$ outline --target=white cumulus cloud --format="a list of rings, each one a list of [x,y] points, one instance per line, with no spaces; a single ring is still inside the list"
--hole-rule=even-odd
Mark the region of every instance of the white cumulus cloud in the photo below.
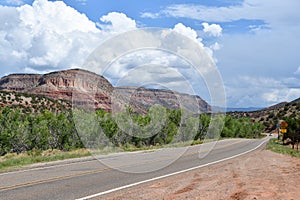
[[[181,23],[179,23],[175,25],[173,29],[175,31],[185,36],[195,40],[196,38],[197,40],[198,35],[197,37],[197,32],[191,28],[189,27],[187,27]]]
[[[137,25],[135,21],[135,20],[132,19],[127,17],[124,13],[112,12],[107,15],[101,17],[100,20],[105,23],[109,24],[110,25],[106,25],[98,23],[98,26],[102,28],[103,30],[112,31],[118,33],[129,31],[135,29],[136,29]]]
[[[204,97],[204,89],[207,94],[206,86],[202,83],[204,82],[202,75],[210,74],[213,67],[212,52],[210,48],[204,46],[201,39],[195,30],[178,22],[172,29],[159,31],[155,30],[143,29],[121,35],[106,42],[97,49],[91,59],[86,63],[88,68],[98,70],[97,72],[109,78],[113,85],[126,85],[137,86],[144,85],[146,87],[155,83],[182,92],[192,92],[184,87],[183,81],[189,84],[193,88],[197,88],[198,91],[201,90],[201,96]],[[102,70],[103,66],[108,67]],[[214,48],[217,48],[217,43]],[[208,94],[206,99],[209,99]]]
[[[80,67],[88,55],[103,41],[121,30],[125,31],[136,27],[135,21],[129,18],[124,14],[120,13],[111,13],[101,18],[103,22],[108,23],[104,29],[100,30],[95,23],[89,20],[86,15],[80,13],[72,7],[68,6],[62,1],[35,0],[31,5],[24,5],[17,7],[0,6],[0,63],[2,67],[0,73],[4,74],[16,72],[45,72],[76,67]]]
[[[211,36],[216,37],[220,37],[222,34],[222,27],[220,25],[216,24],[210,24],[209,26],[209,24],[205,22],[203,23],[202,24],[204,28],[203,31]]]

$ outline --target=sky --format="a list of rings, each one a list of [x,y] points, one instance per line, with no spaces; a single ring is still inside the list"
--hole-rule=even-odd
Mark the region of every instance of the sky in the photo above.
[[[91,53],[104,43],[128,31],[152,27],[162,28],[175,31],[189,38],[204,49],[206,54],[211,57],[221,76],[225,87],[227,107],[264,107],[285,101],[291,101],[300,97],[300,39],[300,0],[276,0],[183,0],[72,0],[59,1],[37,0],[0,0],[0,77],[12,73],[45,73],[57,70],[73,68],[81,68]],[[152,84],[157,81],[157,85],[166,88],[175,84],[179,91],[184,90],[178,86],[178,74],[189,80],[192,87],[199,85],[205,86],[205,81],[198,77],[191,70],[182,70],[187,63],[175,55],[165,52],[149,50],[127,54],[113,63],[111,69],[105,75],[115,86],[123,82],[118,80],[128,80],[124,78],[130,71],[135,80],[140,79],[139,84],[148,77],[153,77]],[[208,91],[199,89],[195,93],[210,103]],[[144,38],[140,42],[148,43],[149,38]],[[149,76],[157,73],[164,74],[164,76]],[[174,45],[180,42],[174,41]],[[143,63],[150,65],[145,67]]]

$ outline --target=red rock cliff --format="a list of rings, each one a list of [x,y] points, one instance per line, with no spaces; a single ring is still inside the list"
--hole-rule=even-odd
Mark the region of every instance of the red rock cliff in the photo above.
[[[15,74],[3,77],[0,81],[0,90],[7,91],[15,91],[19,92],[44,95],[54,99],[63,99],[72,102],[74,107],[89,106],[90,108],[103,109],[110,112],[112,108],[112,94],[116,95],[115,96],[113,104],[117,104],[121,108],[127,105],[139,112],[145,113],[150,106],[157,105],[161,105],[169,109],[177,109],[182,108],[197,113],[210,111],[211,107],[203,100],[199,97],[167,90],[121,87],[123,88],[114,88],[104,77],[88,71],[79,69],[70,69],[72,70],[67,70],[49,73],[44,75],[35,74]],[[197,105],[195,107],[195,101]]]
[[[104,109],[110,112],[110,96],[113,90],[112,85],[103,77],[94,73],[85,70],[77,69],[70,69],[72,70],[67,70],[49,73],[44,75],[34,74],[15,74],[4,77],[0,80],[0,90],[7,91],[14,91],[26,93],[45,95],[46,96],[55,99],[62,99],[70,101],[77,105],[81,105],[90,104],[98,108]]]

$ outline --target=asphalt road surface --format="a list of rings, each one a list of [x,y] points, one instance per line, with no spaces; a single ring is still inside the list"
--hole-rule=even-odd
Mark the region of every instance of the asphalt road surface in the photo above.
[[[231,139],[208,143],[189,147],[179,148],[169,148],[151,151],[144,151],[129,153],[120,153],[108,155],[97,156],[94,158],[74,162],[64,162],[53,165],[39,167],[25,170],[0,174],[0,199],[13,200],[26,199],[87,199],[125,188],[166,177],[176,174],[203,167],[251,152],[263,147],[266,142],[270,137],[259,140],[251,139]]]

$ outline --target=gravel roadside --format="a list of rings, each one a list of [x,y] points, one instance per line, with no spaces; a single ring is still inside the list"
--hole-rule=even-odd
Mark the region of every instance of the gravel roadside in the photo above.
[[[179,199],[177,200],[186,199],[230,200],[262,200],[266,199],[275,200],[296,200],[300,198],[300,159],[291,157],[286,155],[277,154],[267,150],[261,150],[243,156],[210,166],[188,172],[167,178],[126,189],[93,199],[108,199],[113,200],[126,199],[130,200],[135,199],[163,199],[168,200]]]

